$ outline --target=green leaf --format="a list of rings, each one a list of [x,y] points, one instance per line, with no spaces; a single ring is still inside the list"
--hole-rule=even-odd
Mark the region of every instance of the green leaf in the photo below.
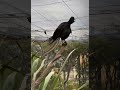
[[[41,64],[38,70],[40,71],[42,68],[43,66],[44,68],[44,64],[46,59],[44,59]]]
[[[45,80],[42,90],[46,90],[46,88],[48,84],[48,81],[49,83],[51,76],[55,73],[53,71],[49,73],[45,79]]]
[[[39,58],[38,58],[36,59],[35,59],[32,65],[31,71],[32,73],[33,76],[33,74],[37,69],[39,62]]]
[[[44,59],[41,64],[39,68],[38,68],[36,72],[34,72],[33,76],[33,80],[35,80],[37,75],[44,66],[44,63],[46,59]]]

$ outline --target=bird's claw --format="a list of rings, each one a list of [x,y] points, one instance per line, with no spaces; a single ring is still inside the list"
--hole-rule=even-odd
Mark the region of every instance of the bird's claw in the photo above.
[[[67,46],[67,42],[65,40],[62,44],[62,46]]]

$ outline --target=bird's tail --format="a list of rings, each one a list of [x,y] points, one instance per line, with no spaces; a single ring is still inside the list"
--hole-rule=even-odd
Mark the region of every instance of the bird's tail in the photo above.
[[[53,36],[48,39],[49,44],[52,44],[55,40],[53,38]]]
[[[55,49],[59,42],[60,38],[54,39],[52,38],[54,37],[51,37],[44,42],[48,43],[45,45],[47,45],[45,49],[44,50],[44,55],[45,55],[49,53],[53,50]]]
[[[45,41],[49,41],[47,42],[50,44],[56,43],[55,42],[60,40],[60,38],[54,39],[53,36],[51,37]]]

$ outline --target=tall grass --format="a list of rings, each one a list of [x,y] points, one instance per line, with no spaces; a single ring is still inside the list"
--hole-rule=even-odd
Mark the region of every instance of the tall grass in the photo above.
[[[33,75],[32,80],[34,81],[38,78],[40,77],[38,77],[36,78],[37,73],[41,71],[45,64],[44,65],[45,60],[42,61],[40,65],[41,66],[37,66],[39,65],[39,58],[38,58],[34,60],[33,61],[32,66],[31,70],[32,68],[31,72],[32,70],[32,77]],[[58,82],[59,77],[61,73],[61,72],[63,69],[69,58],[76,49],[73,50],[69,53],[62,66],[60,69],[60,70],[56,77],[52,79],[53,83],[51,84],[51,88],[48,90],[54,90],[55,89]],[[44,80],[42,85],[40,84],[39,83],[39,88],[35,89],[36,88],[32,87],[33,90],[47,90],[48,83],[50,82],[51,78],[54,74],[55,73],[52,69],[51,71]]]

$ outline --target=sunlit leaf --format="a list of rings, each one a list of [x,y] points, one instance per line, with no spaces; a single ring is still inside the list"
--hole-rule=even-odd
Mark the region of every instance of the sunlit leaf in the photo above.
[[[51,77],[54,73],[55,72],[50,72],[45,79],[45,80],[42,90],[46,90],[46,88],[48,84],[48,82],[49,82]]]
[[[37,60],[33,60],[35,61],[33,62],[31,70],[32,74],[33,76],[33,74],[37,69],[39,62],[39,58],[35,59]]]

